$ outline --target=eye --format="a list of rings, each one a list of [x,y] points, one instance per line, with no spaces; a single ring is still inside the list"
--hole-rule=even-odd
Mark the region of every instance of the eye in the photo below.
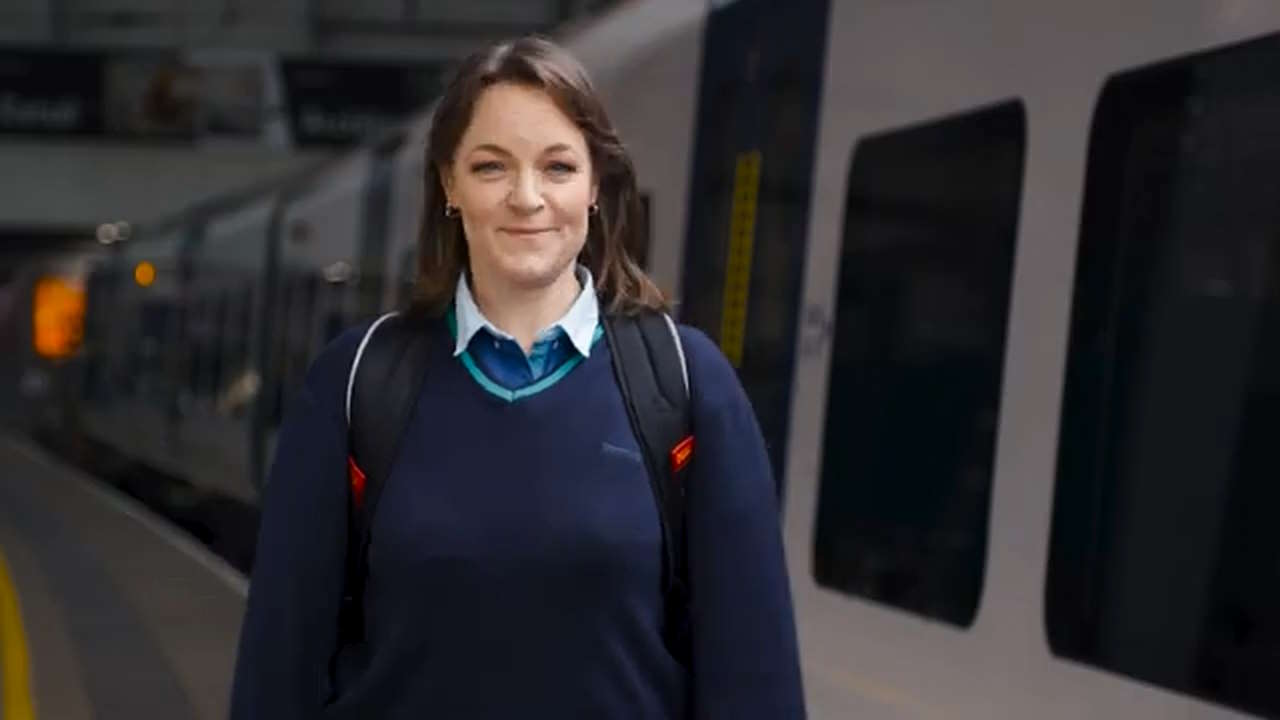
[[[577,167],[570,163],[559,161],[553,161],[547,166],[547,170],[550,174],[560,176],[567,176],[577,172]]]
[[[489,160],[485,161],[479,161],[472,164],[470,170],[476,174],[493,174],[499,172],[503,169],[501,163],[495,160]]]

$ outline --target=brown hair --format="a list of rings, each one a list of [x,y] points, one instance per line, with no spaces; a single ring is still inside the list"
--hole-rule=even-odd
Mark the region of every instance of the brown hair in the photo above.
[[[419,242],[418,274],[414,291],[413,308],[433,316],[443,313],[452,302],[460,274],[468,265],[467,244],[459,221],[445,216],[445,196],[440,172],[450,166],[480,95],[489,87],[499,83],[514,83],[543,90],[584,134],[599,187],[597,202],[600,210],[590,218],[587,239],[578,260],[591,270],[604,312],[630,314],[649,308],[667,310],[667,299],[625,250],[644,229],[633,165],[580,63],[563,49],[545,38],[532,36],[492,46],[465,59],[450,82],[435,111],[427,141],[425,169],[425,206]]]

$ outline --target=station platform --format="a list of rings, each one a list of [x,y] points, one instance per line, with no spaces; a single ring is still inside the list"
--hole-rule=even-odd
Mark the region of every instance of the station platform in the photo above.
[[[231,678],[248,582],[230,566],[139,504],[62,463],[26,439],[0,432],[0,720],[109,720],[117,718],[220,719],[228,715]]]

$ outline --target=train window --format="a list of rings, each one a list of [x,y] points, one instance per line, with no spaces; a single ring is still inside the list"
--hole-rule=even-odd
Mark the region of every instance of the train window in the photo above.
[[[216,343],[216,325],[217,305],[211,294],[207,290],[202,293],[197,306],[195,333],[193,345],[199,369],[197,376],[197,385],[195,389],[198,396],[207,400],[215,395],[217,390],[216,374],[218,369],[215,357],[217,352]]]
[[[209,348],[211,369],[210,396],[215,398],[222,392],[227,381],[229,371],[226,365],[226,329],[229,313],[229,306],[232,301],[228,292],[217,292],[216,297],[212,299],[214,303],[214,315],[212,320],[211,337]]]
[[[309,272],[287,269],[281,276],[281,301],[277,310],[278,324],[282,329],[274,339],[273,361],[274,395],[269,417],[273,426],[279,425],[294,393],[302,384],[307,369],[315,354],[312,345],[318,305],[321,301],[321,278]]]
[[[200,393],[200,385],[199,380],[201,372],[200,354],[198,346],[198,337],[201,307],[198,299],[192,299],[185,309],[185,319],[184,356],[186,360],[187,380],[187,389],[192,397]]]
[[[232,365],[237,373],[242,373],[248,370],[250,366],[249,349],[249,336],[253,326],[253,311],[255,300],[255,283],[249,279],[243,279],[240,283],[240,303],[233,325],[232,336],[233,340],[232,351]]]
[[[1020,101],[1011,101],[865,139],[855,147],[849,176],[813,566],[819,585],[963,627],[971,625],[977,611],[984,574],[990,496],[1025,145],[1025,111]]]
[[[1061,420],[1046,602],[1046,625],[1051,651],[1060,656],[1266,716],[1280,716],[1280,533],[1274,516],[1280,496],[1280,269],[1280,104],[1274,81],[1280,74],[1280,35],[1263,39],[1116,75],[1107,82],[1097,106],[1089,152]]]

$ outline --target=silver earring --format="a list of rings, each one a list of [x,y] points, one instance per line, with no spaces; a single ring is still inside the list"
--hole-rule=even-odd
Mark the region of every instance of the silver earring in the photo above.
[[[456,218],[460,214],[460,210],[457,206],[446,204],[444,208],[444,213],[445,217],[450,218]]]
[[[600,209],[598,203],[593,203],[589,206],[588,211],[590,216],[595,216],[599,214]]]

